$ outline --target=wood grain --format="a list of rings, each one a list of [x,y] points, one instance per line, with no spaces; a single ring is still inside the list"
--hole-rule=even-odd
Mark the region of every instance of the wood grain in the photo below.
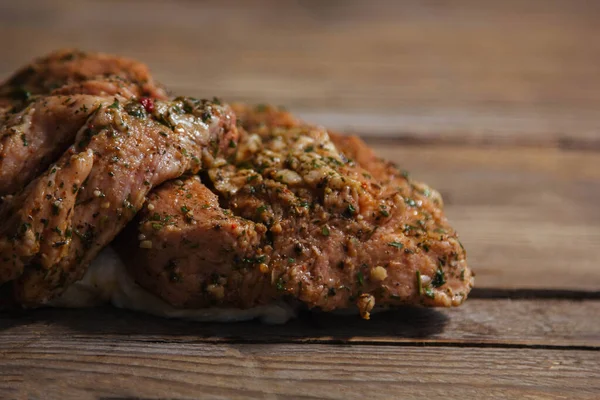
[[[372,142],[377,153],[410,171],[414,178],[426,182],[441,192],[445,199],[447,216],[459,233],[467,251],[470,265],[476,272],[476,286],[480,288],[546,288],[600,291],[600,207],[600,154],[595,152],[563,151],[554,149],[492,148],[469,148],[453,146],[414,146]]]
[[[600,351],[522,349],[517,352],[502,349],[470,348],[423,348],[384,346],[359,346],[276,344],[249,345],[158,342],[154,343],[106,339],[93,342],[64,337],[51,340],[43,338],[12,350],[3,351],[0,367],[0,396],[4,398],[46,398],[77,399],[112,398],[233,399],[244,398],[293,399],[364,399],[367,394],[369,399],[405,399],[440,398],[451,399],[480,398],[509,399],[519,398],[540,399],[596,399],[600,389]]]
[[[52,342],[68,336],[92,343],[108,338],[112,341],[194,343],[285,343],[433,345],[566,348],[574,347],[600,350],[600,320],[591,316],[600,315],[600,301],[536,300],[471,300],[457,309],[438,309],[408,308],[374,314],[370,321],[361,320],[357,315],[336,315],[314,312],[301,312],[298,319],[284,325],[266,326],[257,322],[227,324],[211,323],[193,323],[184,321],[163,319],[110,308],[86,310],[38,310],[17,318],[4,316],[0,321],[0,352],[41,340]]]
[[[559,146],[566,143],[578,147],[600,147],[600,81],[597,67],[600,63],[600,3],[586,0],[479,1],[475,0],[439,1],[346,1],[342,2],[257,0],[243,1],[147,1],[85,0],[0,2],[0,35],[5,38],[0,44],[0,76],[5,76],[34,57],[61,46],[120,53],[148,62],[159,79],[178,93],[205,96],[217,95],[227,99],[282,104],[311,120],[336,128],[368,135],[450,141],[456,143],[499,143]]]

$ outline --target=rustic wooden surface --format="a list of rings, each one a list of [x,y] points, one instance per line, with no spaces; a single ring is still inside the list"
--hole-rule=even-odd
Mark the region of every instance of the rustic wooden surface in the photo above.
[[[307,120],[364,137],[380,155],[394,161],[443,193],[449,218],[460,234],[477,277],[475,292],[463,307],[453,310],[404,309],[375,315],[369,322],[354,317],[305,312],[287,325],[271,327],[257,323],[205,324],[166,320],[108,308],[93,310],[43,310],[0,317],[0,398],[435,398],[600,399],[600,129],[600,2],[578,0],[430,1],[190,1],[41,1],[0,2],[0,80],[28,60],[58,47],[78,47],[127,55],[147,62],[160,80],[177,93],[284,105]]]

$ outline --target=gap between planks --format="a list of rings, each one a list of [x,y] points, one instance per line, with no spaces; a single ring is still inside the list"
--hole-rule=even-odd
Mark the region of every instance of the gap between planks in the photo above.
[[[512,289],[484,288],[479,288],[475,287],[469,294],[469,298],[474,299],[488,299],[492,300],[499,299],[510,299],[514,300],[529,299],[572,300],[600,300],[600,291],[583,291],[571,290],[549,289],[530,289],[526,288]]]
[[[600,350],[600,320],[591,316],[600,315],[600,300],[486,300],[470,299],[463,306],[453,309],[434,309],[410,307],[373,314],[370,321],[364,321],[356,315],[342,315],[318,312],[300,312],[299,317],[283,325],[266,326],[257,321],[237,323],[206,323],[164,319],[109,307],[87,310],[47,309],[33,310],[18,316],[0,316],[0,354],[33,344],[52,347],[67,337],[83,346],[118,343],[231,343],[369,344],[408,346],[486,347],[591,350]]]
[[[505,138],[462,135],[446,135],[439,132],[426,134],[409,132],[401,132],[395,131],[385,135],[370,133],[362,130],[354,131],[350,129],[346,129],[347,134],[353,134],[358,136],[370,145],[377,146],[395,145],[404,146],[456,146],[487,149],[493,148],[508,149],[513,148],[538,149],[542,148],[569,151],[600,152],[600,136],[588,139],[573,138],[566,136],[547,135],[544,139],[534,136],[520,135],[516,131],[513,138]]]

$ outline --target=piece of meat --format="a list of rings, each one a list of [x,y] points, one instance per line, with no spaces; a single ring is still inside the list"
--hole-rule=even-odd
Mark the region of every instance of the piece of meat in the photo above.
[[[473,283],[472,274],[465,261],[465,251],[443,214],[441,196],[427,185],[412,181],[392,164],[378,159],[360,139],[328,134],[325,129],[300,123],[288,113],[268,107],[257,110],[238,105],[234,107],[246,132],[241,137],[235,157],[211,167],[201,180],[190,178],[178,186],[170,183],[157,189],[139,215],[138,231],[128,231],[123,254],[136,281],[171,304],[191,308],[217,305],[247,308],[271,302],[279,298],[292,298],[327,311],[356,305],[365,319],[374,305],[422,304],[432,306],[458,305],[464,301]]]
[[[168,97],[165,90],[154,82],[146,65],[133,60],[102,53],[86,52],[70,49],[64,49],[56,51],[38,59],[19,70],[4,83],[0,87],[0,98],[25,101],[35,95],[45,95],[66,85],[75,85],[96,79],[103,80],[107,77],[118,85],[128,86],[129,90],[133,90],[136,97],[149,97],[163,99]]]
[[[83,126],[93,112],[99,108],[111,104],[114,99],[88,95],[77,96],[46,96],[33,101],[18,113],[6,113],[0,123],[0,196],[16,193],[43,171],[65,151],[73,142],[78,130]]]
[[[73,141],[78,129],[97,108],[134,97],[145,96],[166,99],[166,93],[152,81],[146,66],[134,61],[98,53],[87,53],[63,50],[51,54],[23,68],[0,86],[0,196],[14,193],[38,175],[60,156]]]
[[[146,194],[155,186],[186,173],[197,173],[201,168],[211,166],[216,157],[225,156],[232,151],[237,140],[236,119],[230,108],[217,102],[202,101],[190,98],[179,98],[172,101],[155,101],[143,98],[99,106],[78,131],[75,142],[49,171],[31,182],[23,193],[0,206],[0,215],[15,215],[10,221],[0,227],[0,284],[9,281],[14,299],[22,305],[31,306],[42,304],[64,290],[66,286],[82,277],[88,264],[132,218],[145,201]],[[75,169],[73,160],[80,160],[81,167]],[[56,184],[60,190],[52,190]]]
[[[138,282],[152,293],[158,293],[172,304],[179,307],[200,308],[221,303],[237,307],[246,307],[245,300],[235,288],[245,287],[245,291],[253,291],[267,299],[275,297],[276,291],[265,274],[256,269],[249,271],[237,268],[261,252],[266,229],[264,225],[233,215],[220,207],[218,196],[200,182],[199,177],[193,176],[178,182],[167,182],[151,193],[143,210],[139,225],[132,223],[114,243],[130,268]],[[140,267],[151,260],[151,268]]]

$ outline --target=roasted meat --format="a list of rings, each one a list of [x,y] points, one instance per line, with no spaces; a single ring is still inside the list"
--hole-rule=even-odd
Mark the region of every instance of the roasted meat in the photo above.
[[[378,159],[360,139],[329,134],[325,129],[301,123],[287,113],[271,108],[253,109],[239,105],[236,110],[244,130],[234,156],[216,163],[201,176],[165,184],[152,193],[139,215],[138,230],[130,229],[121,243],[131,272],[139,284],[175,306],[194,308],[216,305],[247,308],[268,303],[280,298],[292,298],[327,311],[356,305],[366,319],[374,305],[395,305],[413,303],[436,306],[458,305],[464,301],[472,285],[472,275],[465,262],[465,251],[443,214],[441,198],[437,192],[423,184],[411,180],[391,163]]]

